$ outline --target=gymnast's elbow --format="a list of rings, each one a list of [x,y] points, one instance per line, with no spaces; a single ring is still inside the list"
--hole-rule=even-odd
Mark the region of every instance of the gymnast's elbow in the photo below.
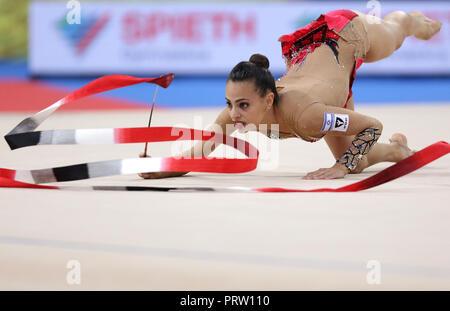
[[[383,126],[382,122],[374,118],[368,118],[367,122],[366,124],[355,131],[351,134],[357,135],[358,137],[368,133],[374,133],[379,137],[381,134],[383,130]]]
[[[374,122],[373,126],[369,127],[372,128],[379,129],[377,130],[381,133],[383,130],[383,126],[382,122],[376,119],[372,119],[374,120]]]
[[[360,138],[369,139],[375,139],[375,143],[381,135],[383,130],[383,124],[379,120],[372,118],[371,117],[371,122],[369,123],[364,127],[357,131],[359,133],[355,133],[356,135],[356,139]]]
[[[368,131],[373,131],[379,135],[381,135],[381,134],[383,130],[383,126],[382,122],[375,118],[369,117],[364,117],[363,119],[357,120],[360,122],[354,122],[352,127],[352,125],[351,124],[346,134],[349,135],[360,135]]]
[[[375,127],[376,125],[376,128],[378,129],[378,133],[380,136],[383,130],[383,123],[381,121],[377,120],[375,121],[377,121]]]

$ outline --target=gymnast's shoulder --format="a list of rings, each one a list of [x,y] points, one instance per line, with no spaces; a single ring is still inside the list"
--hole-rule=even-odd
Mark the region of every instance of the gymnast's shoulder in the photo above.
[[[312,103],[316,102],[306,91],[299,88],[289,87],[277,87],[277,91],[279,96],[279,101],[276,105],[276,108],[280,114],[286,116],[301,115],[304,110]]]

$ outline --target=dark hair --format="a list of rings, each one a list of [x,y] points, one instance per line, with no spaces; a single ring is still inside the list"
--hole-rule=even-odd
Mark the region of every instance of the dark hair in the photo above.
[[[253,54],[248,61],[243,61],[239,63],[233,68],[228,77],[227,81],[239,82],[242,81],[253,80],[255,84],[256,90],[260,95],[262,97],[266,95],[268,91],[274,92],[274,104],[277,104],[279,97],[276,88],[274,78],[271,73],[268,69],[270,64],[268,59],[266,56],[259,54]]]

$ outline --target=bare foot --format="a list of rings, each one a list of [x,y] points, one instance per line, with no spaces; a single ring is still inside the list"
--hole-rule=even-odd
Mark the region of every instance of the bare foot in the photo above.
[[[409,15],[415,18],[414,36],[419,39],[428,40],[432,37],[439,32],[442,26],[442,22],[428,18],[424,14],[419,11],[412,11]]]
[[[396,149],[396,157],[398,161],[400,161],[414,154],[416,151],[409,148],[407,144],[407,139],[405,135],[400,133],[396,133],[392,135],[392,136],[389,140],[391,145],[398,147]]]

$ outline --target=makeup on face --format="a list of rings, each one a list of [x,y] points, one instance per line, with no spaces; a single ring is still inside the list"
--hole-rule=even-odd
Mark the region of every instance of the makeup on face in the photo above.
[[[236,129],[237,129],[241,132],[246,132],[253,128],[257,129],[263,120],[266,113],[267,113],[266,104],[266,99],[257,92],[253,81],[246,81],[238,82],[228,81],[225,89],[226,97],[225,95],[226,104],[229,109],[230,116]]]

